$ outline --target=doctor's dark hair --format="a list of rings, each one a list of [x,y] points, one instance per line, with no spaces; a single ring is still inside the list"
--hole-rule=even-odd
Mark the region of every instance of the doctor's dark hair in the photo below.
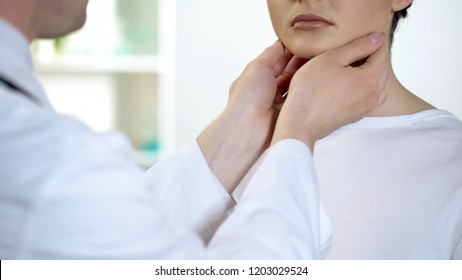
[[[406,18],[408,14],[408,9],[412,6],[412,2],[409,6],[402,10],[395,12],[393,16],[392,24],[390,34],[390,44],[392,44],[394,38],[394,34],[398,25],[398,23],[402,18]]]

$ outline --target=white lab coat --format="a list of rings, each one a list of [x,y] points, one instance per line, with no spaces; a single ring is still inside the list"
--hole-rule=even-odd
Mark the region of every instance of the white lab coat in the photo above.
[[[0,19],[0,76],[21,90],[16,90],[0,82],[0,259],[205,259],[210,258],[229,259],[307,259],[324,257],[329,248],[331,235],[330,224],[320,203],[316,178],[310,152],[304,144],[295,140],[282,141],[265,153],[251,178],[247,178],[245,190],[237,205],[209,169],[196,142],[167,158],[145,173],[137,167],[131,155],[131,146],[121,134],[97,134],[78,121],[59,115],[53,111],[33,73],[27,40],[6,22]]]

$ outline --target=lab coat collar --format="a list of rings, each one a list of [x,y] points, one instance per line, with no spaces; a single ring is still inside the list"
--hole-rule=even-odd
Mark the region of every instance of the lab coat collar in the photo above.
[[[25,95],[40,105],[51,109],[51,106],[43,90],[34,73],[32,59],[29,48],[29,43],[25,36],[13,26],[6,21],[0,18],[0,76],[12,83]]]

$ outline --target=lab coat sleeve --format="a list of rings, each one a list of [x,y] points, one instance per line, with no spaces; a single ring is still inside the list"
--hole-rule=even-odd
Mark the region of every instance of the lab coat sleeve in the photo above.
[[[235,205],[235,202],[209,168],[197,142],[193,142],[177,152],[166,158],[147,171],[145,175],[146,185],[152,189],[157,204],[161,206],[172,222],[188,227],[201,237],[206,244],[217,228],[227,216],[227,212]]]
[[[332,227],[320,201],[317,181],[311,155],[306,145],[297,140],[286,140],[278,143],[267,152],[256,165],[245,180],[244,190],[232,214],[219,229],[209,245],[209,253],[214,257],[221,257],[237,259],[319,259],[325,257],[329,251],[332,237]]]
[[[205,245],[213,234],[212,242],[206,248],[205,256],[209,258],[228,259],[316,259],[325,257],[330,247],[332,230],[319,198],[318,186],[310,152],[304,143],[296,140],[286,140],[277,144],[264,154],[247,175],[239,189],[242,193],[239,197],[239,203],[231,212],[230,210],[234,203],[222,186],[209,169],[197,143],[193,143],[163,161],[149,171],[149,183],[155,186],[156,202],[166,210],[173,222],[187,227],[200,234]],[[227,212],[232,213],[227,218]]]
[[[196,162],[196,157],[201,155],[197,146],[190,147],[160,163],[158,171],[159,179],[148,184],[143,173],[130,158],[130,147],[122,137],[95,133],[74,120],[57,116],[52,112],[45,112],[14,94],[3,95],[0,134],[2,140],[0,154],[9,163],[0,167],[1,186],[0,223],[0,259],[171,259],[286,258],[290,259],[318,257],[321,245],[320,212],[317,189],[310,157],[306,146],[297,142],[284,141],[271,148],[263,158],[234,212],[222,223],[208,245],[197,233],[193,226],[202,225],[207,226],[208,217],[215,215],[222,216],[227,206],[203,207],[218,210],[209,212],[193,204],[194,213],[185,215],[193,221],[173,217],[172,213],[177,206],[185,213],[195,197],[195,191],[185,190],[185,197],[175,198],[176,194],[181,194],[194,172],[209,173],[197,164],[197,171],[188,161]],[[222,193],[213,176],[208,175],[198,180],[207,194],[203,199],[211,198],[208,203],[197,199],[197,203],[227,204],[228,198]],[[186,176],[182,173],[185,169],[192,174]],[[185,180],[176,187],[177,180]],[[162,173],[170,168],[172,173]],[[175,178],[181,173],[183,179]],[[171,201],[178,204],[168,206]]]

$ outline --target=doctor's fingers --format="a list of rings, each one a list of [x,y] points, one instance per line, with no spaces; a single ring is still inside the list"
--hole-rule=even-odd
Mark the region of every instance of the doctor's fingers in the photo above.
[[[389,47],[389,40],[385,35],[384,41],[380,48],[375,52],[367,58],[366,62],[358,67],[351,69],[358,72],[364,78],[362,79],[366,85],[369,84],[371,92],[375,89],[379,106],[387,99],[387,92],[385,88],[390,74],[389,69],[390,54]]]
[[[320,56],[328,56],[332,61],[338,65],[347,67],[358,61],[362,60],[369,57],[377,51],[384,43],[385,39],[383,34],[374,32],[369,34],[369,35],[358,38],[347,44],[339,48],[328,51]]]
[[[273,72],[274,77],[278,77],[286,67],[291,60],[293,56],[285,47],[279,39],[274,44],[267,48],[255,59],[247,66],[252,67],[256,67],[260,68],[261,67],[269,69]]]
[[[285,69],[287,65],[291,60],[293,56],[284,46],[280,40],[277,40],[274,44],[267,48],[257,57],[249,63],[247,65],[244,70],[240,75],[231,85],[230,89],[230,93],[232,93],[237,84],[242,77],[250,74],[254,74],[262,70],[273,74],[275,79]]]
[[[389,72],[388,70],[390,58],[389,44],[389,40],[386,36],[382,45],[378,50],[368,57],[367,61],[362,65],[357,68],[357,70],[363,70],[375,76],[379,77],[379,88],[384,88],[389,77]]]
[[[294,56],[284,69],[277,78],[277,83],[278,93],[283,94],[284,94],[288,91],[292,78],[297,71],[306,63],[308,62],[308,59],[304,59],[299,57]]]
[[[336,61],[348,71],[356,77],[352,80],[357,80],[363,90],[359,91],[368,96],[364,96],[369,100],[367,108],[375,108],[386,100],[387,94],[385,88],[389,75],[388,67],[389,63],[389,42],[387,37],[382,33],[373,33],[359,38],[344,46],[334,50],[327,57]],[[356,67],[349,67],[357,61],[363,61],[363,64]]]

